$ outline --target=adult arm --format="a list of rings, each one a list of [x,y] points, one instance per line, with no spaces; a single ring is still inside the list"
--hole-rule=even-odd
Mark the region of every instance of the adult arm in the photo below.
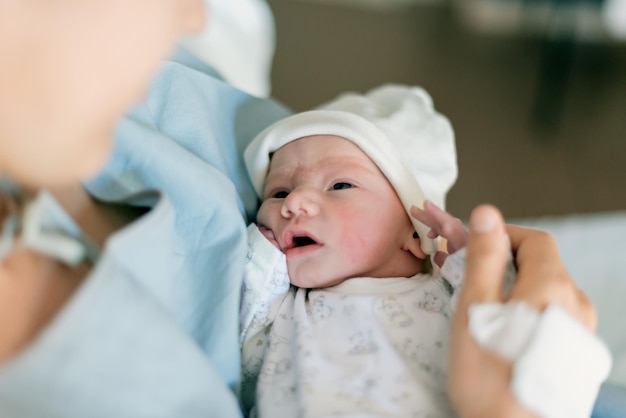
[[[87,261],[76,267],[72,268],[26,247],[9,255],[0,272],[0,363],[7,361],[31,342],[72,296],[92,268]],[[87,234],[95,240],[100,247],[110,235],[136,218],[138,214],[133,208],[98,202],[89,196],[80,184],[56,190],[52,193],[57,200]]]

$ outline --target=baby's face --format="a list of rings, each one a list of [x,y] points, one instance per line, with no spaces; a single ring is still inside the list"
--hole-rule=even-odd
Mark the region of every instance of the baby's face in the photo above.
[[[339,136],[319,135],[302,138],[286,145],[274,153],[264,189],[263,201],[257,217],[258,224],[271,230],[281,250],[286,254],[288,270],[292,283],[300,287],[311,288],[327,287],[353,277],[409,277],[420,271],[423,262],[408,249],[415,248],[414,229],[394,189],[378,168],[358,146]]]

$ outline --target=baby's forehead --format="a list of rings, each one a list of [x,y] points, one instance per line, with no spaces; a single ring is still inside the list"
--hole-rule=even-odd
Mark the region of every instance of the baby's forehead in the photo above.
[[[356,143],[348,138],[340,136],[327,134],[317,134],[297,138],[290,141],[273,151],[269,153],[270,162],[277,153],[284,154],[296,154],[296,158],[301,153],[305,151],[315,151],[320,152],[353,154],[366,157],[367,159],[371,159]]]
[[[366,166],[376,166],[375,162],[357,145],[352,141],[343,137],[332,135],[311,135],[295,139],[287,143],[269,154],[269,162],[268,173],[278,166],[318,166],[331,165],[331,163],[341,164],[343,161],[363,164]]]
[[[269,154],[270,162],[265,180],[271,177],[274,178],[311,172],[316,173],[334,171],[362,171],[385,177],[375,162],[357,145],[352,141],[343,137],[331,135],[312,135],[293,140]]]

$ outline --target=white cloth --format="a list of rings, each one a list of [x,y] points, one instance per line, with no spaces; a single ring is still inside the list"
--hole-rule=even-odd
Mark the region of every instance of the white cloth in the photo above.
[[[626,0],[606,0],[603,10],[603,18],[606,26],[610,33],[616,38],[622,41],[626,39]]]
[[[249,229],[249,253],[244,284],[242,320],[243,372],[242,393],[244,408],[262,417],[302,417],[339,416],[362,417],[454,417],[446,392],[446,370],[450,315],[450,289],[440,277],[419,274],[411,278],[354,278],[332,287],[321,289],[299,289],[289,285],[284,255],[277,249],[252,225]]]
[[[437,240],[426,237],[430,228],[410,216],[410,209],[412,205],[422,208],[425,198],[444,209],[446,194],[457,178],[456,150],[453,131],[449,121],[435,110],[431,97],[422,88],[388,84],[371,90],[365,94],[347,93],[315,110],[294,115],[277,122],[261,132],[245,150],[244,157],[249,174],[258,195],[262,197],[262,192],[269,166],[271,153],[290,142],[310,135],[334,135],[350,140],[362,149],[380,169],[394,188],[420,237],[422,249],[429,255],[438,250]]]
[[[511,388],[514,395],[521,404],[542,418],[589,418],[601,384],[608,376],[611,366],[611,355],[603,342],[557,305],[550,305],[541,313],[522,302],[511,302],[506,304],[485,304],[471,306],[469,312],[470,332],[482,346],[494,351],[514,364]]]
[[[232,85],[255,96],[266,97],[270,96],[271,86],[270,76],[275,47],[275,28],[273,14],[266,0],[205,0],[207,17],[207,24],[203,31],[192,35],[183,40],[182,44],[194,54],[218,70],[221,75]]]

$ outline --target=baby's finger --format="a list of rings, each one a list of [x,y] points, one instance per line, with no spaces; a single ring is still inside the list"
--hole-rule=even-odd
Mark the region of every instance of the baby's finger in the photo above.
[[[449,213],[443,210],[431,202],[425,201],[424,206],[424,210],[434,218],[439,226],[439,230],[438,233],[448,241],[448,252],[453,253],[465,246],[467,238],[467,232],[465,227],[460,219],[453,216]]]
[[[415,206],[412,206],[410,210],[413,217],[420,222],[430,228],[428,235],[429,238],[433,239],[439,237],[440,227],[436,218],[431,214],[426,211]]]
[[[434,254],[433,259],[433,260],[438,267],[442,267],[444,262],[448,255],[448,253],[442,251],[438,251]]]
[[[483,205],[474,209],[470,218],[470,229],[467,246],[466,277],[462,292],[459,296],[459,308],[465,310],[473,303],[502,302],[503,273],[505,269],[507,254],[509,249],[502,217],[500,213],[495,207],[488,205]]]

